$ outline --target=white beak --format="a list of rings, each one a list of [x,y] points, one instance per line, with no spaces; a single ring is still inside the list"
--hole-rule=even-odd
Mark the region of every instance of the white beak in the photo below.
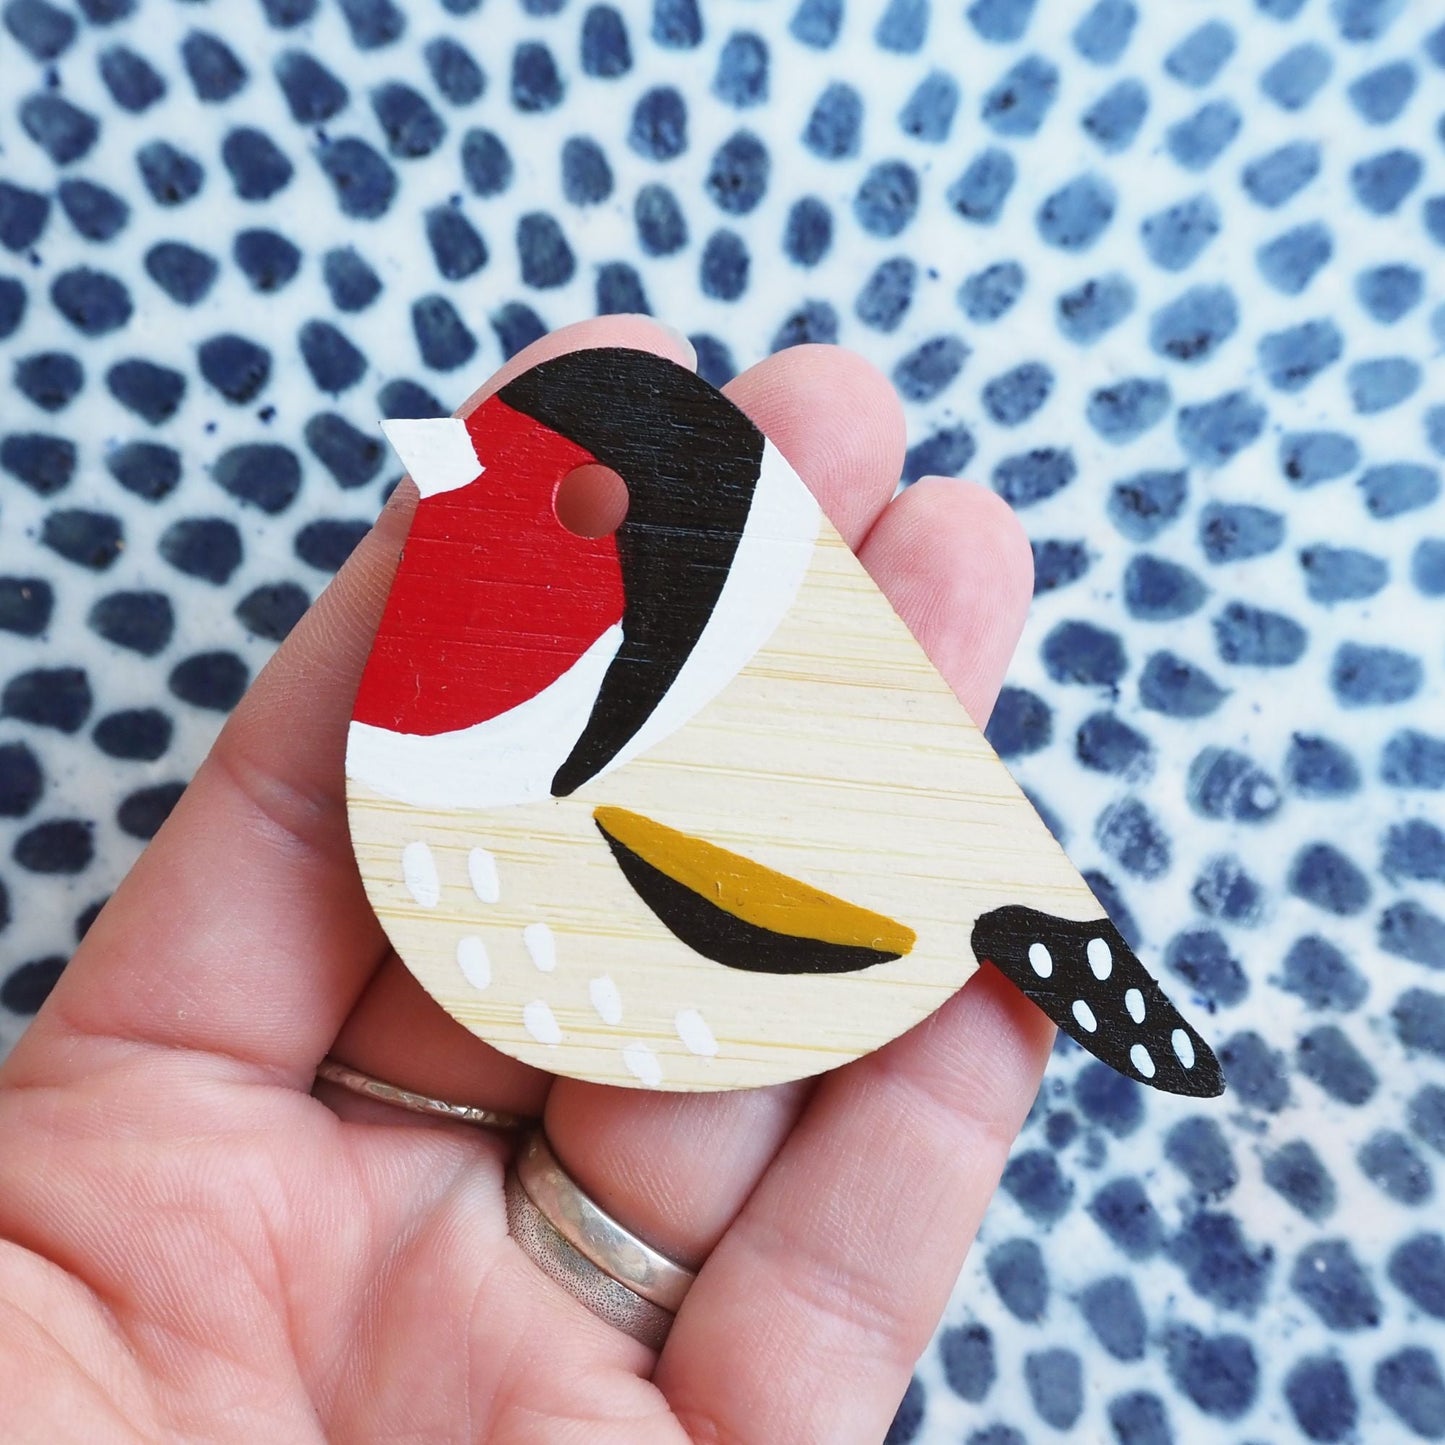
[[[381,423],[381,428],[424,498],[466,486],[485,471],[477,457],[465,423],[457,418],[392,419]]]

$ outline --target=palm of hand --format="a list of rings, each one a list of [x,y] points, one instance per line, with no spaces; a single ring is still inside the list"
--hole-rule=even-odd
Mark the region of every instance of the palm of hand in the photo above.
[[[618,1440],[878,1440],[928,1337],[1036,1085],[1052,1030],[987,970],[923,1027],[823,1081],[739,1095],[649,1096],[550,1078],[497,1055],[438,1012],[389,953],[355,878],[339,785],[343,724],[408,516],[394,505],[246,698],[176,811],[104,913],[0,1078],[0,1375],[16,1439]],[[805,347],[762,364],[729,388],[789,455],[976,717],[988,712],[1026,605],[1028,570],[1018,528],[986,493],[949,483],[924,483],[884,508],[902,453],[897,403],[879,377],[843,353]],[[331,1049],[364,1070],[443,1097],[544,1116],[555,1149],[588,1192],[660,1249],[704,1266],[660,1358],[594,1317],[539,1272],[507,1237],[502,1188],[508,1140],[311,1086],[317,1062]],[[679,356],[679,345],[642,321],[612,318],[545,339],[509,364],[508,373],[571,345],[634,344]]]

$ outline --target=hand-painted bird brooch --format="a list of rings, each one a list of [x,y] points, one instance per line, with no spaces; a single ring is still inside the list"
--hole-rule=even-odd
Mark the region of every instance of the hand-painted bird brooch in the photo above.
[[[554,1072],[615,1084],[691,1090],[757,1086],[820,1072],[870,1051],[928,1016],[987,959],[1090,1052],[1132,1078],[1178,1094],[1217,1095],[1223,1086],[1217,1060],[1140,963],[960,704],[778,451],[737,407],[689,370],[640,350],[584,350],[538,364],[463,419],[392,421],[385,428],[422,495],[355,705],[346,758],[352,840],[370,899],[399,955],[447,1012],[502,1051]],[[627,484],[628,512],[612,535],[584,538],[563,525],[554,506],[562,479],[589,463],[611,468]]]

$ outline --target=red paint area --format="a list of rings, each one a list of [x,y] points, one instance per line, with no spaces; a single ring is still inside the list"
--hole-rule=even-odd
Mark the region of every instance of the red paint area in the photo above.
[[[584,539],[566,530],[556,518],[552,500],[562,477],[595,457],[566,438],[492,397],[466,420],[484,474],[467,486],[424,499],[419,504],[352,714],[360,722],[404,733],[430,735],[467,727],[510,710],[554,682],[623,614],[624,598],[615,538]]]

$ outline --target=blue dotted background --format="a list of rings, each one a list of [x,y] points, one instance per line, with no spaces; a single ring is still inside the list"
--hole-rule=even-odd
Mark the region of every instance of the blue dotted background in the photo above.
[[[340,1],[4,0],[0,46],[0,955],[4,1038],[24,1027],[96,909],[171,806],[228,708],[366,527],[396,474],[376,419],[448,411],[492,366],[550,327],[601,311],[649,309],[693,335],[704,374],[719,382],[768,351],[806,340],[842,341],[888,370],[909,407],[907,474],[960,471],[991,484],[1019,510],[1033,538],[1039,587],[1032,622],[989,731],[1114,915],[1217,1044],[1232,1092],[1210,1106],[1150,1096],[1063,1043],[946,1318],[889,1434],[894,1443],[1445,1440],[1445,505],[1440,500],[1445,330],[1445,30],[1436,5],[1395,0],[1272,0],[1144,5],[1141,0],[630,0]]]

